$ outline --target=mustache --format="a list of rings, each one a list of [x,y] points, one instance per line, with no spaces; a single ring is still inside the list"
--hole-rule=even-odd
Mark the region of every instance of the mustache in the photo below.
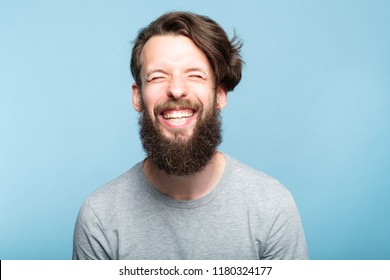
[[[169,100],[165,102],[156,105],[154,109],[154,115],[158,115],[167,110],[180,109],[191,109],[195,111],[198,111],[202,109],[202,105],[198,102],[196,102],[186,99],[180,99],[178,100]]]

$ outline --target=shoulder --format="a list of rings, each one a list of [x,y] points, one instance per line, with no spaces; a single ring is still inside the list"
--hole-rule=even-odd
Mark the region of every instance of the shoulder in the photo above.
[[[97,211],[100,209],[113,209],[120,205],[127,204],[128,200],[135,196],[137,192],[140,192],[140,186],[142,185],[143,179],[142,162],[139,162],[130,169],[116,178],[97,189],[97,190],[88,196],[85,202],[85,204]]]
[[[274,191],[277,192],[284,192],[287,190],[286,187],[281,184],[278,180],[273,177],[251,167],[229,156],[227,156],[228,161],[230,166],[229,170],[231,177],[236,178],[236,181],[239,180],[247,186],[253,186],[262,190]]]
[[[283,198],[291,196],[291,195],[287,188],[276,179],[239,161],[226,155],[228,162],[228,184],[231,185],[236,195],[242,194],[247,199],[254,201],[254,203],[273,204],[280,202]]]

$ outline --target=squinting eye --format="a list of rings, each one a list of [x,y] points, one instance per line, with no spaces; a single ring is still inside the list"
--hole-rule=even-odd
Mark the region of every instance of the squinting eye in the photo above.
[[[167,77],[163,76],[153,76],[149,77],[145,80],[148,82],[158,82],[162,81]]]
[[[201,75],[197,74],[193,74],[189,75],[190,78],[197,79],[203,79],[205,78]]]

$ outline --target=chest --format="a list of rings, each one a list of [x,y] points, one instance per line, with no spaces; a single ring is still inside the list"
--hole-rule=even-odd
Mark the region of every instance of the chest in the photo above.
[[[238,210],[233,208],[221,209],[217,208],[193,209],[159,209],[159,211],[145,212],[141,215],[130,215],[121,222],[121,227],[117,229],[118,255],[120,259],[258,259],[258,243],[253,236],[249,214],[245,209]]]

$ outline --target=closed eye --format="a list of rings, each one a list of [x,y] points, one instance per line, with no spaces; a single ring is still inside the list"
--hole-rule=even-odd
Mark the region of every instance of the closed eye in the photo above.
[[[164,77],[162,76],[158,76],[160,77],[154,77],[150,78],[150,81],[156,81],[164,79]]]
[[[195,78],[199,78],[203,79],[204,78],[200,75],[191,75],[189,76]]]
[[[167,76],[165,75],[151,75],[147,77],[145,77],[146,82],[161,82],[166,80],[167,78]]]
[[[205,80],[206,78],[206,76],[204,74],[200,73],[192,73],[188,75],[189,78],[193,80]]]

